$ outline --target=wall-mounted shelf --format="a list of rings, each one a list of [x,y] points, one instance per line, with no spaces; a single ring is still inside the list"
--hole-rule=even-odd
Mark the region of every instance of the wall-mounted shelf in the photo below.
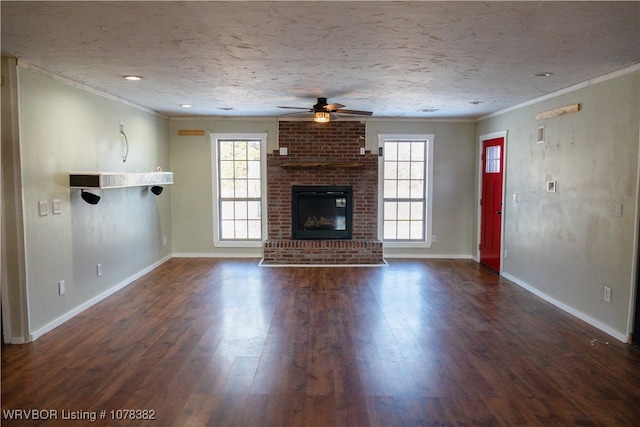
[[[318,162],[293,162],[291,163],[284,163],[280,164],[280,167],[286,169],[358,169],[364,167],[364,163],[359,162],[347,163],[330,162],[326,163]]]
[[[164,185],[173,184],[173,172],[167,172],[129,173],[109,172],[70,172],[69,183],[71,188],[80,189],[104,189],[134,187],[145,186]]]

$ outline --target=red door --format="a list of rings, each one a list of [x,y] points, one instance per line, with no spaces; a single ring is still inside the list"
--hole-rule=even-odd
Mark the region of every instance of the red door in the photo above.
[[[502,202],[503,174],[504,164],[503,160],[504,146],[504,138],[496,138],[483,141],[483,151],[482,158],[483,166],[482,181],[480,243],[480,262],[495,270],[500,272]]]

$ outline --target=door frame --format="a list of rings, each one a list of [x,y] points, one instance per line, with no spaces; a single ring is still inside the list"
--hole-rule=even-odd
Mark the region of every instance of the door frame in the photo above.
[[[481,241],[481,236],[482,212],[480,204],[482,195],[482,181],[483,163],[482,158],[484,141],[499,138],[503,138],[503,148],[502,159],[503,169],[502,192],[502,199],[503,213],[501,217],[500,270],[499,273],[501,274],[503,270],[503,262],[505,247],[505,235],[504,230],[506,205],[505,200],[506,193],[507,169],[507,160],[508,146],[507,141],[508,131],[504,130],[478,136],[477,165],[478,181],[476,197],[476,206],[477,212],[476,229],[475,255],[473,258],[475,261],[480,262],[480,250],[479,245]]]

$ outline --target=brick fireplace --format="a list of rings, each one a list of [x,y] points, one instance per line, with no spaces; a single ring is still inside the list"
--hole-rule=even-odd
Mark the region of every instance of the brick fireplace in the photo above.
[[[267,155],[268,237],[263,246],[264,264],[384,264],[382,242],[377,239],[377,208],[378,162],[377,153],[367,152],[360,154],[365,145],[365,123],[358,121],[335,121],[328,123],[318,123],[307,121],[280,121],[279,126],[279,148],[286,148],[287,154],[282,156],[279,149]],[[292,240],[291,204],[292,186],[329,186],[352,186],[353,210],[352,239],[332,240]]]

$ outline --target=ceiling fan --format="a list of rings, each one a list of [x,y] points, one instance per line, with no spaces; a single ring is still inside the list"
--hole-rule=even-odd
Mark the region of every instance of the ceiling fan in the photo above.
[[[343,109],[344,105],[337,103],[327,104],[327,98],[317,98],[317,103],[312,108],[298,107],[278,106],[278,108],[288,109],[307,110],[304,112],[309,112],[314,114],[314,122],[329,122],[331,118],[335,119],[339,118],[339,114],[371,116],[373,113],[369,111]]]

